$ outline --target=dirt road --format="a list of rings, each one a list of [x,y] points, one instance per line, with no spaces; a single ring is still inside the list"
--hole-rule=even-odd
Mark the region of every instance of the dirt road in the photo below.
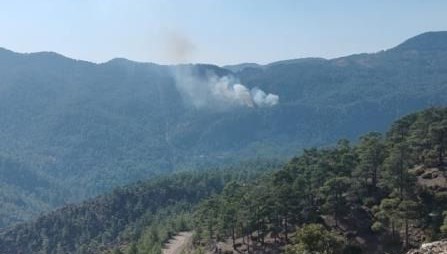
[[[191,241],[192,236],[192,232],[181,232],[177,235],[166,244],[163,250],[163,254],[181,254],[182,252],[187,246]]]

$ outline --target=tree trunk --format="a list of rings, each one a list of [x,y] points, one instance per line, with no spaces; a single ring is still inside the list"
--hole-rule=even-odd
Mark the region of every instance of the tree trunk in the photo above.
[[[404,181],[403,177],[404,172],[403,161],[403,154],[402,150],[400,154],[399,167],[399,183],[400,181],[399,186],[400,199],[402,200],[403,198],[403,189]]]
[[[336,201],[334,214],[335,226],[337,228],[338,228],[338,224],[339,212],[340,208],[339,207],[341,197],[340,196],[342,195],[337,192],[336,195]]]
[[[262,232],[261,243],[263,246],[264,244],[264,239],[265,235],[264,232],[265,234],[264,230],[264,226],[263,228],[264,224],[264,220],[262,218],[261,223],[261,225],[260,225],[262,229],[261,232]]]
[[[405,222],[405,248],[408,249],[410,245],[409,244],[409,229],[408,220],[406,217]]]
[[[260,229],[260,224],[259,211],[259,207],[257,208],[256,219],[256,226],[257,236],[257,240],[259,243]]]
[[[395,238],[395,225],[393,220],[391,223],[392,231],[392,236],[394,240]]]
[[[338,228],[338,219],[337,212],[334,213],[335,228]]]
[[[444,164],[444,163],[443,159],[444,155],[443,147],[442,146],[439,148],[438,159],[439,167],[441,167],[442,168]]]
[[[246,243],[245,239],[246,233],[246,231],[242,223],[240,223],[240,230],[242,231],[240,231],[242,235],[242,240],[244,245]]]
[[[236,249],[235,242],[235,229],[233,225],[232,230],[232,241],[233,249]]]
[[[377,166],[374,166],[373,171],[372,182],[373,188],[373,192],[375,195],[377,184],[377,173],[378,169]]]

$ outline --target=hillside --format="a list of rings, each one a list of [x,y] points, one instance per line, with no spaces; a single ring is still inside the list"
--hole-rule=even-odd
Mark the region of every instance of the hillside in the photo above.
[[[52,52],[20,54],[0,48],[0,139],[0,157],[25,171],[19,181],[9,181],[0,177],[1,227],[28,219],[43,211],[100,194],[120,186],[184,168],[206,168],[258,157],[269,158],[289,158],[305,147],[332,145],[341,137],[354,140],[363,133],[370,131],[384,131],[391,122],[404,114],[428,107],[446,105],[447,77],[447,32],[433,32],[417,36],[392,49],[371,54],[362,54],[327,60],[316,58],[283,61],[263,66],[248,64],[226,68],[210,65],[190,65],[168,66],[117,59],[100,64],[70,59]],[[234,97],[237,88],[252,95],[248,102],[242,97]],[[9,174],[12,166],[0,164],[0,175]],[[39,178],[34,189],[29,189],[34,180]],[[254,87],[262,89],[266,94],[259,93]],[[247,87],[236,86],[237,80]],[[265,100],[260,104],[256,104],[258,99]]]
[[[0,230],[0,253],[97,253],[108,248],[122,245],[126,246],[137,239],[149,237],[153,230],[157,230],[157,236],[152,243],[161,249],[161,242],[171,237],[175,232],[192,227],[191,213],[196,204],[205,198],[220,192],[229,181],[239,181],[250,182],[265,172],[273,170],[279,166],[278,162],[260,160],[241,164],[236,167],[217,169],[211,169],[204,172],[200,171],[179,172],[168,176],[156,177],[151,180],[119,188],[108,194],[89,200],[77,205],[69,205],[41,216],[31,222],[19,224],[13,227]],[[145,240],[145,245],[140,245],[139,248],[153,248],[149,240]]]
[[[306,149],[303,154],[294,158],[280,170],[262,177],[252,184],[234,181],[228,184],[219,195],[206,199],[197,207],[195,230],[198,235],[196,245],[205,249],[220,249],[234,253],[276,253],[277,248],[290,254],[309,253],[403,253],[409,249],[417,247],[422,243],[441,239],[447,237],[447,181],[445,177],[447,138],[447,108],[432,108],[424,111],[408,115],[393,123],[386,135],[375,132],[364,134],[357,145],[352,145],[346,140],[340,140],[336,146],[322,149]]]
[[[68,206],[40,217],[36,220],[0,231],[0,252],[5,253],[160,253],[164,244],[178,232],[188,230],[194,232],[192,239],[196,253],[225,251],[241,253],[269,253],[284,252],[292,254],[303,253],[402,253],[425,242],[438,240],[447,237],[447,183],[445,174],[447,139],[447,108],[432,108],[408,115],[393,123],[386,135],[375,132],[364,134],[355,146],[342,139],[334,146],[320,149],[310,148],[292,159],[280,169],[273,163],[260,161],[241,165],[228,169],[185,172],[158,178],[139,184],[117,189],[111,193],[80,204]]]

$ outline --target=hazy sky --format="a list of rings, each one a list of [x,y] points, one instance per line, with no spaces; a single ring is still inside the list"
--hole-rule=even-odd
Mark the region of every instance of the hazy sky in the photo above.
[[[175,1],[101,0],[16,0],[12,1],[0,0],[0,46],[19,52],[54,51],[73,58],[99,62],[103,62],[115,57],[124,57],[132,60],[161,63],[190,62],[203,62],[219,64],[229,64],[245,62],[267,63],[278,60],[306,57],[322,57],[329,58],[363,52],[374,52],[392,47],[410,37],[426,31],[447,30],[447,1],[443,0],[424,1],[420,0],[341,0],[325,1],[311,0],[307,1],[293,0],[182,0]]]

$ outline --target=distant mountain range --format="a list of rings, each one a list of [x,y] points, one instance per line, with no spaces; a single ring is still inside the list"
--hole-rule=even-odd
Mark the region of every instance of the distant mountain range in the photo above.
[[[180,169],[216,166],[253,158],[287,158],[298,153],[304,147],[329,145],[341,138],[354,139],[367,131],[384,131],[391,122],[404,114],[431,106],[447,105],[447,32],[428,32],[410,39],[394,48],[372,54],[361,54],[333,59],[310,58],[281,61],[266,65],[246,64],[222,67],[211,65],[188,65],[168,66],[117,59],[101,64],[75,60],[50,52],[20,54],[0,48],[0,155],[0,227],[28,219],[32,216],[64,203],[82,200],[121,185],[149,178],[155,175]],[[279,100],[259,105],[258,100],[268,100],[278,96]]]

